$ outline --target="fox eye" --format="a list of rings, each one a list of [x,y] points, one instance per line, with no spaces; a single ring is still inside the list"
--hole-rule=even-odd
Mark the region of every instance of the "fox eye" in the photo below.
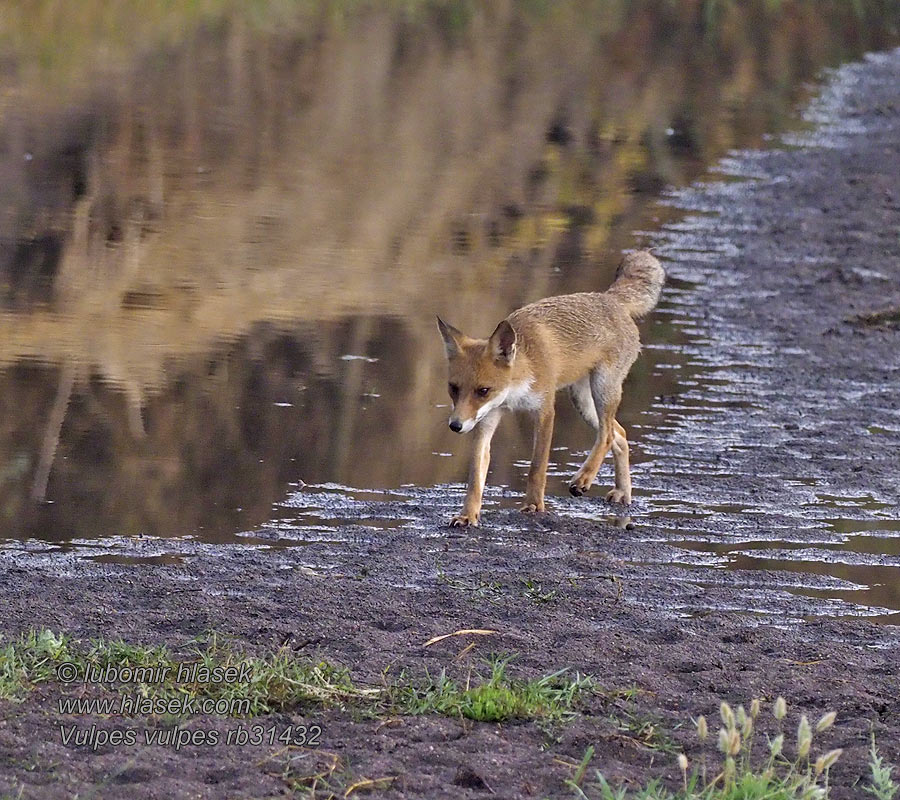
[[[449,393],[452,398],[456,398],[459,392],[459,386],[451,382],[448,386]]]
[[[480,397],[486,397],[491,391],[489,387],[481,387],[476,389],[476,394]]]

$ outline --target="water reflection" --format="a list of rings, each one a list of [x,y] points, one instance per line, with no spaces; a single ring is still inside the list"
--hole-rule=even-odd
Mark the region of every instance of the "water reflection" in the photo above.
[[[62,539],[110,534],[200,535],[219,540],[268,520],[291,480],[382,487],[461,480],[466,448],[445,429],[443,358],[432,320],[437,311],[465,330],[488,332],[510,309],[546,294],[604,287],[632,232],[661,224],[651,200],[662,185],[688,182],[730,147],[752,144],[784,123],[800,85],[822,65],[886,43],[885,20],[847,11],[828,17],[807,4],[648,2],[598,4],[586,1],[557,3],[450,3],[433,12],[365,11],[262,22],[234,9],[211,12],[163,35],[145,20],[135,46],[75,40],[62,60],[32,58],[60,44],[38,19],[10,15],[3,39],[0,166],[0,536]],[[640,440],[652,399],[682,389],[665,367],[691,335],[662,312],[648,324],[649,349],[626,388],[625,422]],[[528,453],[528,427],[511,421],[497,441],[493,482],[520,482],[514,462]],[[591,436],[561,403],[554,472],[567,474]]]

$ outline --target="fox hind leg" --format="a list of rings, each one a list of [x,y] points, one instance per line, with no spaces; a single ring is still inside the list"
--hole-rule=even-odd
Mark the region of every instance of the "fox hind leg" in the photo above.
[[[574,384],[570,390],[570,394],[581,416],[595,428],[597,433],[594,445],[586,460],[574,477],[569,487],[571,495],[580,496],[586,493],[595,479],[603,460],[613,444],[613,431],[614,415],[621,397],[621,385],[611,390],[606,374],[601,369],[595,369],[587,376]],[[590,395],[594,410],[593,417],[587,410],[587,400],[586,393]]]
[[[629,449],[625,429],[619,422],[613,419],[613,437],[612,448],[614,461],[615,479],[615,488],[608,493],[606,497],[607,502],[621,503],[626,505],[631,502],[631,484],[629,460]]]

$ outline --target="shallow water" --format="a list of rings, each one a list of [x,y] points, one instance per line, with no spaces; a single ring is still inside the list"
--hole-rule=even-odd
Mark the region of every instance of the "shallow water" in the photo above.
[[[605,288],[623,250],[667,225],[667,257],[714,261],[721,253],[696,239],[683,211],[656,203],[662,187],[690,184],[731,148],[762,145],[767,134],[800,126],[792,112],[818,69],[889,43],[889,24],[863,16],[827,19],[806,8],[778,18],[758,3],[722,11],[726,19],[698,19],[692,3],[634,2],[617,17],[583,13],[590,3],[472,5],[465,18],[391,11],[287,20],[251,19],[232,11],[182,21],[177,34],[148,25],[129,46],[69,47],[69,59],[34,61],[35,42],[54,53],[54,34],[30,19],[10,20],[2,44],[3,123],[0,291],[0,538],[79,542],[105,536],[184,536],[249,543],[347,541],[335,532],[356,518],[346,507],[362,497],[341,487],[436,486],[463,480],[469,443],[448,431],[443,354],[433,321],[437,313],[472,334],[486,334],[509,310],[544,295]],[[639,513],[670,528],[673,540],[716,554],[715,566],[808,570],[811,562],[793,559],[778,538],[758,552],[746,521],[760,508],[665,494],[665,469],[679,475],[678,456],[656,444],[658,434],[728,413],[731,363],[709,360],[693,316],[691,275],[671,279],[662,306],[644,326],[645,351],[628,380],[620,418],[632,434]],[[875,498],[816,497],[812,483],[808,503],[789,515],[816,550],[894,556],[897,524]],[[509,419],[497,437],[490,481],[504,488],[488,502],[509,507],[523,483],[530,433],[527,422]],[[566,403],[560,403],[549,493],[561,497],[592,436]],[[866,604],[900,609],[900,597],[879,590],[886,565],[829,564],[825,572],[871,587],[856,594]],[[737,532],[735,543],[705,543],[701,521],[713,528],[725,516]],[[362,522],[370,536],[404,523],[389,509]],[[560,513],[611,516],[561,502]],[[740,181],[723,161],[712,178]],[[763,364],[769,354],[760,345],[746,355]]]

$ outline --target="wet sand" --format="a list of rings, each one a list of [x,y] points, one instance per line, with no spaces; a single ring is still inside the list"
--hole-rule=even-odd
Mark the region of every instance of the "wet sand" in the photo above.
[[[339,546],[326,535],[304,547],[266,549],[144,539],[115,542],[119,556],[148,560],[138,565],[85,560],[83,551],[41,553],[38,545],[0,551],[5,636],[42,626],[81,637],[121,637],[131,642],[180,644],[210,628],[229,634],[252,650],[282,647],[344,664],[357,681],[377,685],[384,669],[464,675],[490,652],[516,654],[512,674],[529,678],[565,667],[595,676],[607,690],[639,688],[633,700],[611,694],[589,697],[575,720],[549,733],[533,722],[490,726],[435,717],[362,721],[342,712],[276,715],[280,724],[317,721],[324,728],[322,750],[339,755],[357,777],[397,776],[385,797],[570,797],[564,782],[589,745],[596,747],[592,763],[612,781],[679,780],[675,757],[620,724],[624,719],[649,720],[693,760],[699,756],[689,718],[715,714],[720,699],[788,698],[792,731],[798,715],[838,711],[838,721],[819,744],[846,750],[832,773],[833,798],[860,798],[871,729],[888,761],[900,765],[900,717],[896,681],[900,644],[895,627],[860,618],[823,618],[816,592],[837,580],[808,574],[701,569],[702,555],[665,543],[673,531],[658,520],[642,520],[639,496],[632,531],[597,521],[612,514],[597,498],[558,500],[557,510],[534,518],[501,508],[486,511],[481,529],[459,533],[444,527],[459,498],[459,487],[371,497],[343,506]],[[739,514],[697,523],[726,542],[737,524],[758,526],[760,537],[800,547],[788,511],[807,500],[808,478],[821,496],[871,496],[876,504],[895,502],[900,478],[900,350],[896,328],[854,324],[850,316],[900,304],[900,50],[837,70],[812,108],[814,127],[786,148],[735,154],[722,169],[750,179],[695,186],[670,200],[699,214],[655,240],[673,278],[670,286],[693,319],[698,361],[727,372],[727,380],[706,390],[721,413],[685,414],[655,440],[655,460],[634,474],[641,490],[769,509],[744,520]],[[23,797],[264,797],[285,793],[284,756],[264,747],[67,749],[60,743],[59,724],[110,725],[109,720],[62,717],[54,709],[62,687],[52,682],[38,688],[21,704],[0,703],[0,792]],[[466,638],[423,648],[431,636],[471,627],[497,630],[458,660]],[[234,722],[197,717],[188,728],[228,727]],[[405,525],[378,529],[365,521],[399,516]],[[834,613],[848,615],[853,607],[831,601]],[[539,586],[552,597],[538,600],[528,586]],[[816,544],[808,562],[828,556]]]

